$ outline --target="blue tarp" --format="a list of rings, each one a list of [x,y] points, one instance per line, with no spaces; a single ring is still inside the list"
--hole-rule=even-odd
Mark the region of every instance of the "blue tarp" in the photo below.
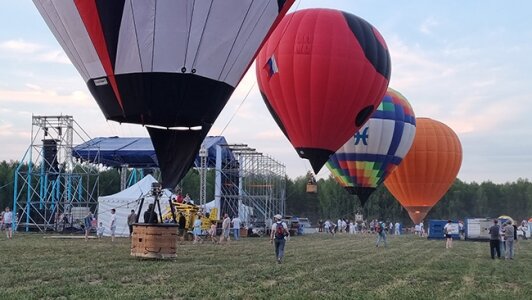
[[[128,138],[114,137],[98,137],[75,147],[72,151],[73,157],[96,164],[101,164],[111,167],[119,167],[123,165],[133,168],[153,168],[158,167],[158,161],[150,138],[144,137],[132,137]],[[203,143],[208,152],[207,164],[209,168],[214,168],[216,160],[216,145],[226,145],[227,142],[223,136],[207,136]],[[226,147],[221,147],[223,161],[235,159],[232,152]],[[198,156],[195,161],[195,165],[199,167],[200,161]]]

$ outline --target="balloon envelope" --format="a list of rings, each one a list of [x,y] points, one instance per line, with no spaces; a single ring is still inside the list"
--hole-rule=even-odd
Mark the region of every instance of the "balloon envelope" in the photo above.
[[[294,1],[244,0],[216,0],[210,1],[176,0],[172,1],[152,0],[135,1],[131,0],[34,0],[35,5],[72,62],[83,78],[106,118],[110,120],[152,126],[149,130],[162,173],[164,187],[173,188],[189,169],[204,138],[254,58],[265,38],[278,23]]]
[[[332,155],[328,161],[327,160],[326,166],[329,170],[338,184],[351,194],[353,193],[353,185],[350,181],[350,179],[344,172],[340,166],[336,156]]]
[[[411,147],[416,132],[415,116],[411,106],[405,97],[389,87],[387,92],[376,110],[368,121],[340,148],[331,157],[329,161],[337,161],[343,175],[347,177],[347,181],[354,187],[350,190],[358,196],[363,206],[371,194],[401,162]]]
[[[384,40],[377,30],[366,21],[352,14],[336,10],[326,9],[306,9],[287,15],[272,34],[261,50],[256,61],[256,70],[259,87],[266,105],[277,123],[296,150],[300,157],[309,159],[314,171],[318,172],[332,154],[348,140],[367,120],[383,97],[389,82],[391,69],[390,56]]]
[[[462,160],[462,148],[458,137],[454,131],[446,125],[438,121],[428,118],[416,118],[416,134],[411,149],[401,163],[384,182],[386,187],[408,212],[412,220],[417,224],[426,216],[429,211],[444,195],[455,180],[460,168]]]

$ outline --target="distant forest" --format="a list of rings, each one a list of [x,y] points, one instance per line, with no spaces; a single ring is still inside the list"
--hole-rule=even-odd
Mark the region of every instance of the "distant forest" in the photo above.
[[[287,178],[286,191],[286,214],[302,217],[308,217],[314,225],[320,219],[353,218],[355,213],[360,212],[368,219],[377,219],[396,222],[401,222],[407,225],[411,224],[408,214],[387,190],[384,186],[380,186],[373,194],[364,208],[360,207],[359,200],[342,189],[332,177],[318,180],[318,194],[306,193],[307,176],[301,176],[294,179]],[[518,179],[517,181],[500,184],[493,183],[489,181],[480,183],[467,183],[457,179],[447,193],[432,209],[426,219],[463,219],[471,217],[497,217],[501,215],[508,215],[519,221],[532,217],[532,183],[526,179]],[[13,183],[14,175],[18,162],[12,162],[1,161],[0,166],[0,209],[13,205]],[[120,176],[117,169],[108,169],[100,173],[99,195],[108,195],[120,191]],[[199,199],[199,172],[192,168],[181,183],[183,191],[190,194],[192,199]],[[214,174],[211,170],[208,174],[207,199],[214,199]]]

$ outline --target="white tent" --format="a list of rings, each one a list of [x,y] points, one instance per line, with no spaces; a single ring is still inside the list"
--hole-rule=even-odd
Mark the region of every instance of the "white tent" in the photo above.
[[[112,195],[98,197],[98,226],[101,221],[105,227],[104,236],[110,236],[110,227],[111,209],[116,209],[116,227],[115,236],[120,236],[125,237],[129,236],[129,231],[127,223],[127,218],[133,209],[136,213],[141,202],[141,198],[144,197],[144,202],[140,217],[139,222],[143,222],[143,214],[147,209],[149,204],[153,203],[155,199],[151,195],[151,191],[152,183],[157,181],[153,176],[147,175],[140,181],[124,190]],[[168,200],[171,195],[167,190],[163,190],[163,196],[160,197],[160,202],[161,210],[164,214],[169,206]],[[155,212],[158,212],[157,207]]]

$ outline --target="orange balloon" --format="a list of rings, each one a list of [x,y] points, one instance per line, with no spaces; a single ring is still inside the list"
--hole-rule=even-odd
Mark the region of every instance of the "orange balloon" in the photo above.
[[[455,180],[460,168],[462,160],[462,147],[457,135],[451,128],[441,122],[427,118],[416,118],[416,134],[411,148],[399,166],[391,173],[384,183],[390,192],[408,212],[415,224],[419,224],[431,209],[444,195]]]

